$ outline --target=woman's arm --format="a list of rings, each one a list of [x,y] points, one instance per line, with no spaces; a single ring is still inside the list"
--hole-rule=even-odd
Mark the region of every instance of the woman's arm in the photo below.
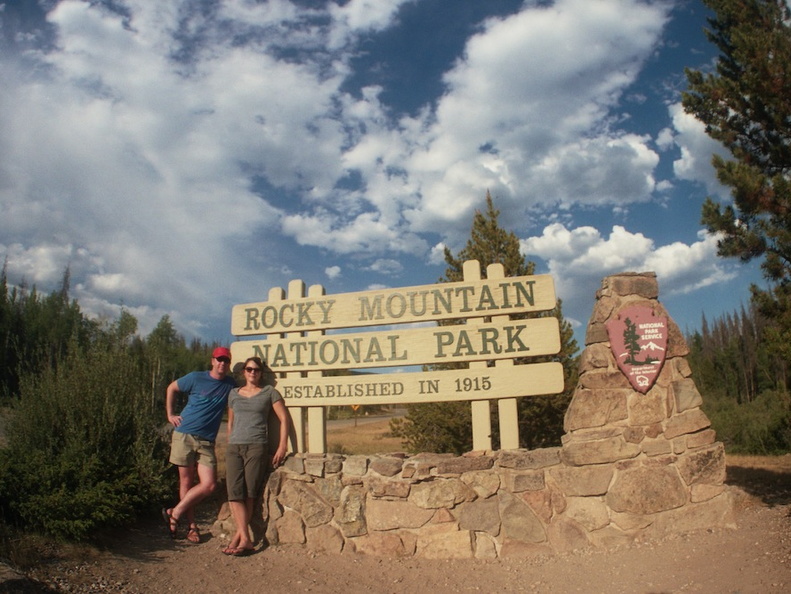
[[[281,399],[273,403],[273,409],[279,420],[280,424],[280,429],[279,442],[277,450],[273,457],[273,465],[276,467],[280,466],[285,458],[287,451],[289,428],[289,416],[284,403]]]
[[[227,425],[227,433],[229,440],[231,435],[233,426],[234,416],[233,410],[229,405],[228,409],[227,418],[228,416]]]

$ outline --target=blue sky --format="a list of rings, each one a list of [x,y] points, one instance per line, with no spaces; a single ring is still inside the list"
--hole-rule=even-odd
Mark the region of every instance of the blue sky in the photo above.
[[[679,106],[685,68],[710,69],[716,53],[703,34],[707,12],[701,1],[591,0],[352,0],[344,2],[297,0],[44,1],[0,1],[0,258],[7,259],[8,280],[52,291],[70,266],[72,295],[89,315],[114,318],[123,306],[138,318],[143,335],[166,313],[185,336],[228,341],[232,305],[265,300],[269,290],[297,278],[335,293],[435,283],[444,273],[443,245],[456,252],[466,243],[475,209],[484,209],[487,190],[501,213],[501,225],[519,236],[525,257],[537,263],[537,272],[552,274],[566,314],[581,341],[602,278],[623,271],[655,271],[663,304],[684,331],[748,303],[750,282],[762,283],[758,267],[716,257],[716,240],[700,226],[700,208],[707,195],[726,203],[729,193],[717,183],[709,160],[719,148]]]

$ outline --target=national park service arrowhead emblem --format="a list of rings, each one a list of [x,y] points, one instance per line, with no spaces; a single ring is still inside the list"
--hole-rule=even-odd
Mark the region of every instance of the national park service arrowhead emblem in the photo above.
[[[627,378],[634,389],[644,394],[653,386],[660,372],[666,357],[668,330],[667,318],[663,316],[656,316],[650,307],[640,306],[633,306],[624,309],[618,313],[617,317],[607,322],[606,326],[612,350],[618,366]]]

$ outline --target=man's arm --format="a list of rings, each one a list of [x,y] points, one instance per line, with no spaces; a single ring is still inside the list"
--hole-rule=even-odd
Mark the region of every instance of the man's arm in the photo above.
[[[174,427],[178,427],[181,423],[182,417],[174,414],[174,407],[176,400],[176,395],[180,392],[177,381],[174,381],[169,384],[166,390],[166,403],[165,401],[167,419]]]

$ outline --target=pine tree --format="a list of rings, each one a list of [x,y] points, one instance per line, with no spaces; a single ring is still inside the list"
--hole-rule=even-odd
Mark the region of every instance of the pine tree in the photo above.
[[[628,352],[629,356],[626,362],[630,364],[635,365],[640,363],[636,357],[640,354],[641,350],[639,343],[638,344],[639,337],[637,333],[636,326],[630,318],[626,318],[625,323],[624,339],[626,351]]]
[[[560,320],[561,352],[553,357],[533,358],[529,362],[556,360],[563,363],[565,380],[564,392],[556,396],[518,398],[520,446],[530,448],[559,444],[562,433],[563,418],[576,382],[576,362],[574,358],[577,347],[570,324],[562,318],[562,305],[560,301],[551,312],[521,316],[552,315]],[[508,232],[499,225],[499,210],[495,209],[491,195],[487,191],[485,214],[478,211],[474,214],[470,237],[465,247],[455,256],[449,248],[445,247],[446,272],[439,282],[457,282],[463,280],[463,263],[468,260],[479,260],[484,278],[487,265],[498,263],[503,265],[506,276],[534,275],[535,264],[525,260],[519,249],[519,240],[513,232]],[[469,450],[472,440],[471,415],[469,402],[440,402],[408,405],[406,418],[393,423],[393,433],[406,439],[407,447],[415,451],[452,452],[459,453]],[[467,367],[465,362],[434,367],[440,369]],[[497,422],[492,423],[495,440],[497,439]],[[517,364],[526,360],[516,360]]]
[[[482,273],[485,277],[485,269],[489,264],[498,263],[503,265],[506,276],[521,276],[534,274],[535,264],[526,260],[520,253],[518,239],[515,234],[500,227],[498,219],[500,212],[495,207],[490,194],[487,190],[486,199],[486,214],[477,211],[474,215],[470,238],[464,248],[454,257],[450,249],[446,246],[444,250],[444,255],[447,267],[444,277],[440,278],[439,282],[455,282],[463,280],[463,263],[468,260],[477,260],[481,263]]]
[[[762,270],[770,285],[768,290],[752,285],[752,298],[766,316],[778,322],[776,334],[767,336],[787,360],[791,355],[791,186],[788,181],[791,167],[791,12],[785,0],[703,0],[714,12],[707,35],[720,51],[715,71],[710,73],[686,70],[690,89],[683,95],[683,107],[705,124],[707,133],[722,144],[732,154],[729,160],[715,155],[713,162],[720,182],[732,189],[733,205],[720,205],[709,197],[703,206],[702,221],[711,232],[722,234],[717,247],[720,256],[740,258],[743,262],[762,257]]]
[[[779,356],[766,339],[767,333],[772,331],[775,323],[762,315],[754,303],[737,313],[727,314],[710,323],[704,317],[702,330],[686,338],[691,350],[688,359],[698,387],[705,396],[703,406],[718,436],[730,452],[761,454],[788,452],[791,445],[791,401],[788,390],[789,377],[786,360]]]

